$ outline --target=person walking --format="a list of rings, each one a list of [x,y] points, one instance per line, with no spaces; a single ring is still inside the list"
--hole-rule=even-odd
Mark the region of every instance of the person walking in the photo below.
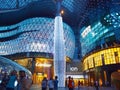
[[[69,90],[73,90],[74,88],[73,83],[74,85],[74,83],[71,77],[69,75],[68,80],[68,86]]]
[[[97,80],[95,83],[95,86],[96,90],[99,90],[99,84]]]
[[[6,86],[6,90],[15,90],[15,88],[17,85],[15,87],[15,81],[19,80],[17,78],[17,71],[15,70],[14,69],[11,73],[10,78],[9,76],[9,80]]]
[[[54,88],[54,82],[52,78],[51,77],[49,81],[48,79],[48,84],[49,90],[53,90]]]
[[[73,78],[71,78],[72,80],[72,84],[73,90],[74,90],[75,86],[75,83]]]
[[[54,90],[58,90],[58,79],[57,81],[58,77],[56,76],[55,75],[54,86]]]
[[[80,84],[81,84],[79,79],[78,84],[78,90],[80,90]]]
[[[44,77],[41,84],[42,88],[42,90],[47,90],[47,81],[46,77]]]
[[[2,80],[2,82],[0,84],[0,89],[5,90],[6,90],[6,86],[9,80],[9,77],[6,71],[3,75]]]
[[[16,90],[30,90],[30,88],[32,84],[32,80],[28,79],[26,76],[26,75],[25,71],[21,70],[20,72],[19,70],[19,78],[18,89]]]

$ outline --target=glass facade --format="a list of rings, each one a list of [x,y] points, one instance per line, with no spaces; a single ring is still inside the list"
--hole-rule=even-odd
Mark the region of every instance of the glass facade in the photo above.
[[[90,25],[87,27],[82,29],[80,33],[81,34],[80,38],[82,53],[81,51],[82,55],[83,56],[94,49],[100,44],[97,44],[101,42],[98,42],[98,40],[102,42],[100,43],[104,43],[104,38],[107,37],[106,33],[109,33],[109,35],[113,35],[115,33],[111,33],[109,29],[107,29],[104,25],[103,26],[101,22],[97,22],[92,25]]]
[[[105,16],[104,19],[104,23],[106,23],[108,25],[113,27],[114,28],[119,28],[120,26],[119,21],[120,23],[120,13],[118,12],[114,13],[112,13]]]
[[[0,10],[6,10],[15,9],[19,7],[19,8],[24,6],[30,3],[30,2],[37,1],[39,0],[0,0]]]
[[[50,4],[50,1],[45,0],[47,1],[43,0],[0,0],[1,4],[0,2],[0,10],[7,10],[20,8],[25,6],[32,2],[38,1],[43,2],[49,2]],[[75,8],[76,10],[78,7],[78,10],[83,9],[85,9],[80,7],[79,8],[79,4],[82,6],[87,5],[88,0],[84,0],[84,2],[82,1],[78,1],[74,2],[74,0],[68,0],[70,1],[66,0],[63,0],[62,3],[63,6],[65,6],[65,8],[69,9],[69,11],[73,12]],[[78,6],[77,7],[77,8],[74,7]],[[84,3],[85,2],[87,3]]]
[[[86,56],[83,60],[84,71],[85,70],[89,70],[87,69],[94,68],[100,66],[114,64],[120,63],[120,47],[114,47],[116,48],[112,47],[114,48],[104,49],[98,52],[93,53],[90,55]]]
[[[0,10],[7,9],[12,9],[16,8],[17,2],[17,0],[0,0]]]
[[[88,0],[84,0],[84,2],[83,1],[78,1],[78,0],[75,1],[74,0],[64,0],[62,1],[62,4],[65,8],[67,8],[70,12],[74,12],[76,10],[78,14],[80,10],[82,11],[83,9],[85,9],[85,6],[87,5]],[[83,7],[82,6],[83,6]],[[82,8],[81,8],[82,7]]]
[[[17,53],[26,52],[38,52],[53,53],[54,50],[53,49],[54,41],[53,43],[54,35],[54,19],[48,18],[32,18],[23,21],[17,24],[13,25],[0,27],[0,42],[1,40],[0,46],[1,52],[0,50],[0,55],[8,55]],[[73,58],[74,51],[75,47],[75,38],[72,30],[68,25],[64,23],[63,26],[64,32],[65,46],[66,52],[66,56]]]
[[[84,56],[89,53],[97,50],[103,48],[113,45],[115,43],[119,43],[119,39],[120,39],[119,35],[119,31],[118,31],[120,27],[120,23],[119,25],[120,19],[120,14],[118,13],[113,13],[106,15],[104,18],[99,21],[95,22],[90,25],[86,27],[83,27],[80,31],[80,36],[81,48],[81,52],[82,56]]]

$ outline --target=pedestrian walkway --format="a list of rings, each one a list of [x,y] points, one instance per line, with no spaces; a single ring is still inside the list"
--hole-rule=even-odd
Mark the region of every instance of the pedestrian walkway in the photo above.
[[[77,88],[73,89],[75,90],[97,90],[93,87],[86,87],[84,86],[79,89]],[[115,88],[111,87],[99,87],[99,90],[117,90]],[[33,85],[30,90],[41,90],[41,89],[40,85]],[[60,88],[57,90],[68,90],[68,88]]]

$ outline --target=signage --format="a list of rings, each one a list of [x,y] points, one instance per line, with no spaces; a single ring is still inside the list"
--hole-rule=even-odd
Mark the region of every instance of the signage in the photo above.
[[[78,67],[70,67],[70,71],[78,71]]]

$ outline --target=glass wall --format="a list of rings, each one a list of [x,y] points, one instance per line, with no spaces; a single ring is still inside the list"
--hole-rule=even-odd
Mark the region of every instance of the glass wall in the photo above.
[[[105,16],[104,18],[104,22],[106,25],[113,26],[113,28],[119,28],[120,26],[119,21],[120,23],[120,13],[118,12],[114,13],[112,13]]]
[[[40,1],[38,0],[0,0],[0,10],[4,10],[15,9],[19,7],[22,7],[30,3],[31,2],[36,1]]]
[[[14,9],[26,6],[27,5],[32,2],[39,1],[43,3],[46,2],[51,3],[50,2],[55,3],[53,1],[49,1],[49,2],[47,0],[0,0],[0,10],[5,10]],[[82,6],[88,5],[87,4],[88,1],[86,0],[84,2],[82,1],[78,1],[74,2],[74,0],[68,0],[70,1],[66,0],[63,0],[62,3],[63,7],[64,5],[66,9],[67,8],[69,11],[73,12],[74,10],[75,9],[79,10],[83,9],[81,10],[85,9],[85,7],[83,8],[79,7]],[[76,6],[78,8],[75,8]],[[79,14],[79,11],[78,12]]]
[[[90,25],[88,26],[83,28],[80,32],[80,38],[81,46],[82,56],[83,56],[89,52],[95,49],[97,49],[95,48],[102,45],[99,45],[100,40],[102,44],[103,42],[104,44],[104,38],[107,37],[108,33],[109,35],[114,35],[114,33],[110,32],[109,28],[108,30],[105,26],[103,26],[101,22],[97,22],[92,25]],[[104,34],[106,34],[107,32],[107,35]],[[98,41],[99,39],[99,43]]]
[[[118,30],[120,29],[120,24],[119,26],[120,18],[120,13],[116,13],[118,12],[114,13],[111,13],[105,16],[106,17],[101,17],[101,20],[94,22],[87,26],[82,28],[80,31],[80,36],[81,48],[81,52],[82,56],[84,56],[89,53],[97,50],[111,46],[112,46],[117,43],[120,43],[120,42],[119,38],[120,39],[119,35],[120,37],[119,33],[120,34]]]

